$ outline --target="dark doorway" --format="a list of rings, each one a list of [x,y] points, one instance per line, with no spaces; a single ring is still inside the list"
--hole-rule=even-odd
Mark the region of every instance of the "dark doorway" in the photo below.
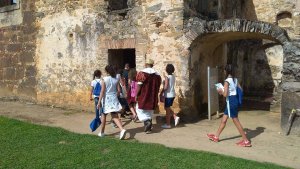
[[[136,60],[135,49],[109,49],[108,52],[108,64],[113,65],[120,69],[123,69],[126,63],[129,63],[131,69],[136,67]]]

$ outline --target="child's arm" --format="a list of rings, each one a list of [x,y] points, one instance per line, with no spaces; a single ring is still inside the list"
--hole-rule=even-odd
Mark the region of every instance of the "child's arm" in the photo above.
[[[131,80],[129,78],[128,83],[128,84],[127,90],[128,92],[131,87]]]
[[[106,86],[104,82],[102,80],[101,83],[102,88],[100,93],[99,100],[97,106],[100,110],[101,105],[101,101],[104,95],[105,89],[106,91]]]
[[[163,90],[167,90],[169,85],[169,80],[167,76],[165,76],[164,85],[163,83],[164,87],[163,85]]]
[[[121,91],[122,93],[121,88],[121,86],[120,88],[121,84],[119,82],[117,85],[117,95],[119,98]]]
[[[218,92],[219,94],[224,96],[225,97],[229,96],[228,95],[229,83],[225,81],[224,84],[224,90],[222,89],[218,89]]]
[[[91,87],[90,98],[91,102],[93,99],[93,93],[94,87]]]

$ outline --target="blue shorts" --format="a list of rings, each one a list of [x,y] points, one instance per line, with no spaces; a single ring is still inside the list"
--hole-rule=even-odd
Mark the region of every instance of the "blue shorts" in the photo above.
[[[229,116],[230,118],[234,118],[238,117],[238,99],[236,95],[234,96],[228,96],[228,98],[226,98],[226,106],[224,114]]]
[[[172,106],[173,104],[173,102],[175,98],[165,98],[164,107],[168,108]]]

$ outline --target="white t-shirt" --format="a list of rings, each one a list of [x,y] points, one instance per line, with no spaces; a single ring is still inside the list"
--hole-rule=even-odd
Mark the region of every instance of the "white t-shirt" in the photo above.
[[[176,96],[175,91],[175,76],[173,75],[169,75],[167,76],[168,80],[168,87],[165,91],[165,97],[168,98],[174,98]]]
[[[236,88],[238,83],[238,81],[235,77],[233,82],[233,78],[229,77],[231,78],[227,78],[225,81],[229,83],[229,89],[228,87],[229,91],[229,95],[228,93],[229,96],[233,96],[237,94],[236,92]]]
[[[120,82],[121,76],[120,74],[116,74],[116,80],[117,78]]]
[[[91,87],[93,87],[95,89],[97,83],[100,82],[101,85],[101,79],[99,78],[95,78],[91,83]],[[94,95],[93,95],[94,99],[96,96]],[[98,97],[99,96],[97,96],[97,97]]]
[[[108,76],[103,78],[106,86],[106,92],[104,93],[108,94],[112,94],[117,93],[117,87],[119,80],[116,78],[110,77],[112,76]]]

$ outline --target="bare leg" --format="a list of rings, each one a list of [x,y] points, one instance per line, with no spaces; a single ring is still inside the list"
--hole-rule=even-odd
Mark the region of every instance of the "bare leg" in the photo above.
[[[133,105],[130,106],[130,110],[132,113],[134,118],[136,118],[137,114],[135,108],[135,106]]]
[[[173,117],[175,120],[177,116],[178,117],[176,113],[174,113],[174,112],[170,107],[170,111],[173,116]]]
[[[243,140],[248,141],[249,141],[246,136],[242,126],[238,118],[237,117],[232,119],[234,123],[237,128],[243,139]]]
[[[228,116],[229,115],[224,115],[222,119],[221,118],[221,122],[220,125],[216,134],[216,135],[218,138],[225,127],[227,122]]]
[[[122,123],[117,114],[118,113],[111,113],[112,118],[113,120],[120,130],[121,131],[124,129],[122,125]]]
[[[101,133],[104,133],[105,129],[106,121],[106,117],[107,115],[103,113],[101,117],[101,123],[102,121],[101,126]]]
[[[172,110],[168,107],[167,109],[165,106],[166,114],[166,124],[169,125],[170,125],[171,111]]]

